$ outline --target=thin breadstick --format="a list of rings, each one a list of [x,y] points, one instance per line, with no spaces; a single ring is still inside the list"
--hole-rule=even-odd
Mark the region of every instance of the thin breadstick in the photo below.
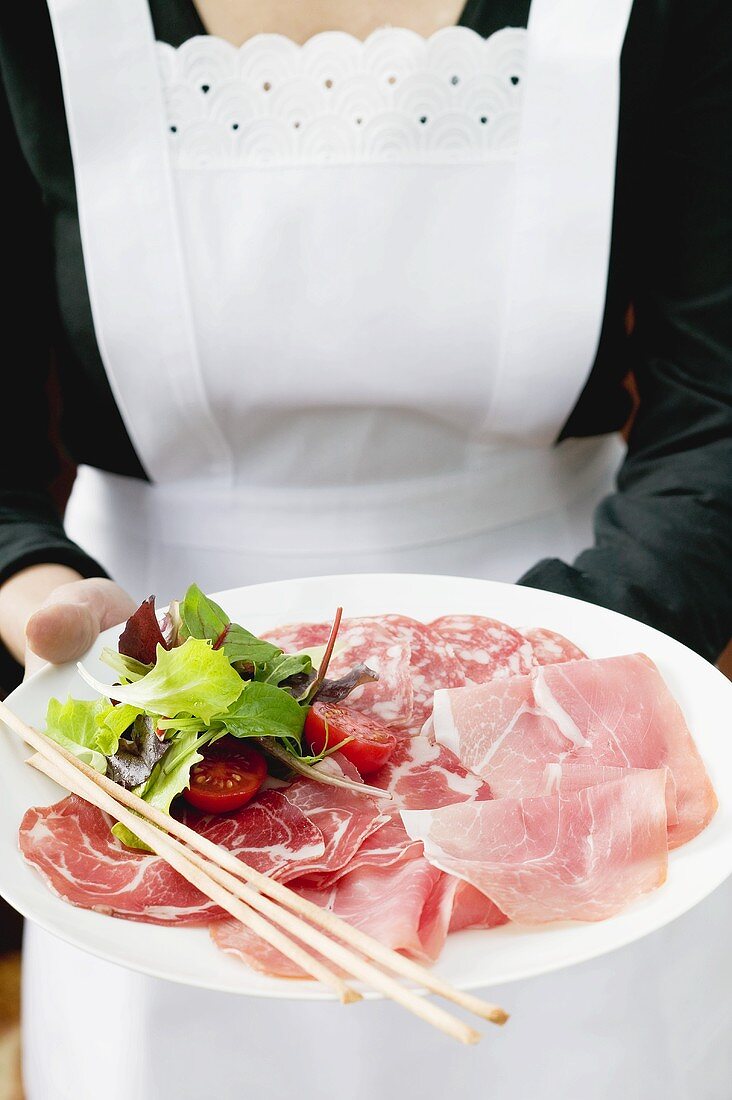
[[[349,970],[354,976],[370,983],[375,989],[444,1033],[464,1043],[474,1043],[481,1037],[474,1030],[436,1005],[402,986],[393,978],[269,899],[262,896],[229,873],[188,848],[179,841],[132,814],[99,788],[93,790],[82,781],[81,773],[72,774],[71,770],[37,752],[27,762],[63,787],[82,797],[135,830],[142,840],[201,891],[274,946],[278,947],[272,925],[247,907],[255,908],[292,932],[331,961]],[[319,961],[302,949],[306,962],[299,961],[292,941],[283,937],[289,948],[280,950],[309,973],[325,984],[331,984],[317,973]],[[346,1003],[361,996],[342,982],[346,993],[341,999]],[[244,920],[233,903],[237,897],[247,903],[240,907],[250,915]],[[257,921],[270,931],[264,935]],[[322,970],[333,978],[332,972],[323,966]],[[181,869],[188,863],[188,871]]]
[[[474,995],[457,989],[425,967],[387,947],[366,933],[297,894],[281,883],[248,866],[231,853],[145,802],[80,761],[70,753],[30,727],[0,702],[0,715],[13,730],[44,756],[51,750],[62,756],[113,797],[160,828],[165,830],[231,874],[248,882],[258,890],[394,972],[415,982],[432,992],[492,1023],[503,1024],[509,1017],[502,1008]]]

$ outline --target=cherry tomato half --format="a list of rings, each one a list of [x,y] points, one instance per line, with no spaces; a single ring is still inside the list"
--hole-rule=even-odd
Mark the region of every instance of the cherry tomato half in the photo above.
[[[263,783],[267,773],[267,764],[263,755],[245,742],[230,736],[226,736],[205,750],[204,759],[196,763],[191,769],[189,787],[182,793],[186,801],[197,809],[207,813],[226,813],[239,809],[252,799]]]
[[[304,726],[304,736],[311,750],[315,754],[342,744],[346,739],[351,738],[339,751],[357,768],[361,775],[367,775],[381,767],[391,755],[397,743],[397,738],[388,728],[373,718],[348,707],[330,703],[315,703],[307,715]]]

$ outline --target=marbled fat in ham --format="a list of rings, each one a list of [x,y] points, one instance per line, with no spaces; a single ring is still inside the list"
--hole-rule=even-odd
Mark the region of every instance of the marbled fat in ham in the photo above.
[[[369,783],[391,793],[394,807],[408,809],[433,808],[464,800],[491,798],[491,790],[486,782],[468,769],[451,750],[430,740],[425,734],[400,740],[388,762],[369,778]]]

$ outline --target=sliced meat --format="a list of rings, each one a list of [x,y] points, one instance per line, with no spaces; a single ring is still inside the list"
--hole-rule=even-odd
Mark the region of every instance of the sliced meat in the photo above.
[[[268,790],[237,812],[223,815],[204,815],[185,805],[178,815],[183,822],[201,835],[232,852],[241,860],[262,873],[287,881],[298,873],[302,863],[322,859],[327,848],[322,831],[290,797],[287,790]]]
[[[562,635],[544,628],[532,628],[521,631],[523,635],[531,645],[535,664],[542,666],[566,662],[572,660],[582,659],[587,656],[581,649]]]
[[[384,818],[374,800],[368,796],[351,791],[329,786],[305,778],[296,780],[285,792],[287,800],[307,817],[310,823],[318,829],[324,841],[325,848],[321,854],[299,860],[287,880],[306,877],[318,881],[317,876],[332,875],[347,868],[366,839],[383,824]]]
[[[665,882],[667,866],[666,782],[662,770],[637,771],[616,779],[577,791],[544,797],[463,803],[433,811],[406,811],[402,816],[409,835],[424,842],[426,857],[438,867],[465,880],[493,901],[509,919],[530,924],[559,920],[597,921],[613,916],[638,897]]]
[[[338,631],[336,653],[328,668],[328,678],[337,678],[349,672],[358,664],[364,664],[377,673],[380,680],[357,687],[346,699],[347,705],[370,714],[387,724],[406,726],[412,721],[414,695],[410,673],[410,647],[408,638],[378,618],[344,618]],[[264,637],[289,652],[327,643],[332,625],[324,622],[285,625],[267,633]]]
[[[587,659],[539,668],[531,675],[436,693],[433,722],[435,740],[453,750],[463,763],[487,781],[495,798],[518,797],[536,792],[547,764],[585,764],[644,769],[668,768],[674,782],[678,820],[669,824],[669,847],[677,847],[704,829],[717,808],[715,793],[681,712],[654,664],[642,654],[594,660]]]
[[[422,846],[420,842],[411,840],[407,835],[398,812],[393,812],[389,815],[384,815],[382,823],[367,836],[346,866],[327,872],[307,876],[307,883],[320,890],[327,890],[346,874],[364,867],[387,867],[422,855]]]
[[[471,929],[490,929],[507,923],[508,919],[494,903],[480,891],[469,883],[452,877],[455,886],[449,932],[454,932]]]
[[[19,844],[24,858],[42,873],[55,893],[79,907],[149,923],[164,924],[201,924],[224,918],[224,913],[179,875],[159,856],[122,845],[111,832],[113,821],[95,807],[72,795],[52,806],[27,810],[20,827]],[[207,817],[188,811],[185,822],[264,873],[287,877],[287,870],[298,869],[300,858],[314,859],[326,849],[320,831],[279,792],[269,791],[239,812],[227,816]]]
[[[431,713],[433,697],[435,689],[461,686],[467,682],[461,665],[450,645],[435,629],[412,618],[402,615],[391,614],[379,617],[379,621],[387,625],[408,642],[410,649],[410,674],[412,683],[414,704],[410,727],[414,732],[418,732]]]
[[[369,777],[369,783],[391,793],[396,808],[410,809],[433,808],[471,799],[491,798],[491,788],[481,779],[466,768],[452,751],[443,745],[436,744],[423,734],[401,740],[386,765]]]
[[[444,944],[452,909],[452,894],[446,887],[446,876],[421,857],[392,867],[362,868],[346,876],[330,889],[320,891],[297,888],[300,893],[391,947],[419,960],[430,961],[436,958]],[[225,921],[212,926],[211,933],[215,943],[224,951],[241,959],[255,969],[281,977],[306,977],[298,967],[236,921]]]
[[[539,796],[579,790],[599,783],[618,778],[640,769],[631,769],[614,766],[566,761],[562,764],[548,764],[545,769],[542,781],[536,790],[528,793]],[[665,773],[666,791],[667,822],[670,826],[678,824],[676,788],[672,773],[667,769],[663,769]]]
[[[522,676],[436,693],[433,717],[433,730],[436,741],[452,751],[464,766],[483,778],[495,798],[514,797],[535,793],[542,783],[546,764],[564,761],[573,746],[550,717],[542,712],[534,697],[534,679],[530,676]]]
[[[557,722],[570,737],[578,735],[583,743],[573,750],[572,756],[575,761],[649,769],[667,767],[675,782],[678,823],[669,827],[669,847],[676,847],[693,838],[708,824],[717,809],[717,800],[710,780],[680,708],[671,694],[655,664],[643,653],[614,658],[571,662],[542,669],[538,678],[544,680],[540,693],[545,707],[552,711]]]
[[[430,625],[452,648],[468,681],[480,684],[510,676],[526,673],[534,666],[532,647],[520,632],[497,620],[475,615],[448,615],[434,620]]]

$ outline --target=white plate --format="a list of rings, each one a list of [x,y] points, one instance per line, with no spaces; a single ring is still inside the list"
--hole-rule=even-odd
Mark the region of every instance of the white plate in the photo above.
[[[519,626],[543,626],[565,634],[594,658],[643,650],[655,661],[683,709],[717,791],[720,807],[709,827],[692,842],[671,854],[668,883],[614,918],[596,924],[562,923],[536,929],[512,925],[488,931],[461,932],[450,937],[435,969],[463,989],[490,986],[554,970],[606,953],[660,928],[702,900],[732,872],[732,740],[727,729],[732,708],[732,684],[698,655],[653,629],[610,611],[551,593],[480,580],[439,576],[389,574],[324,577],[266,584],[229,591],[216,597],[234,620],[257,632],[287,621],[329,619],[340,603],[348,616],[398,612],[426,620],[448,613],[479,613]],[[22,914],[67,941],[98,956],[148,974],[195,986],[241,994],[298,999],[328,999],[330,995],[314,983],[267,978],[215,949],[206,929],[160,927],[131,922],[72,907],[52,894],[38,873],[23,861],[17,847],[17,828],[28,806],[51,803],[64,793],[54,784],[22,763],[27,753],[16,737],[0,726],[0,769],[5,793],[0,803],[0,893]],[[7,702],[24,718],[42,728],[48,697],[91,696],[73,666],[43,670],[15,691]],[[111,672],[95,660],[99,642],[85,660],[101,678],[111,680]],[[115,645],[119,627],[102,640]]]

